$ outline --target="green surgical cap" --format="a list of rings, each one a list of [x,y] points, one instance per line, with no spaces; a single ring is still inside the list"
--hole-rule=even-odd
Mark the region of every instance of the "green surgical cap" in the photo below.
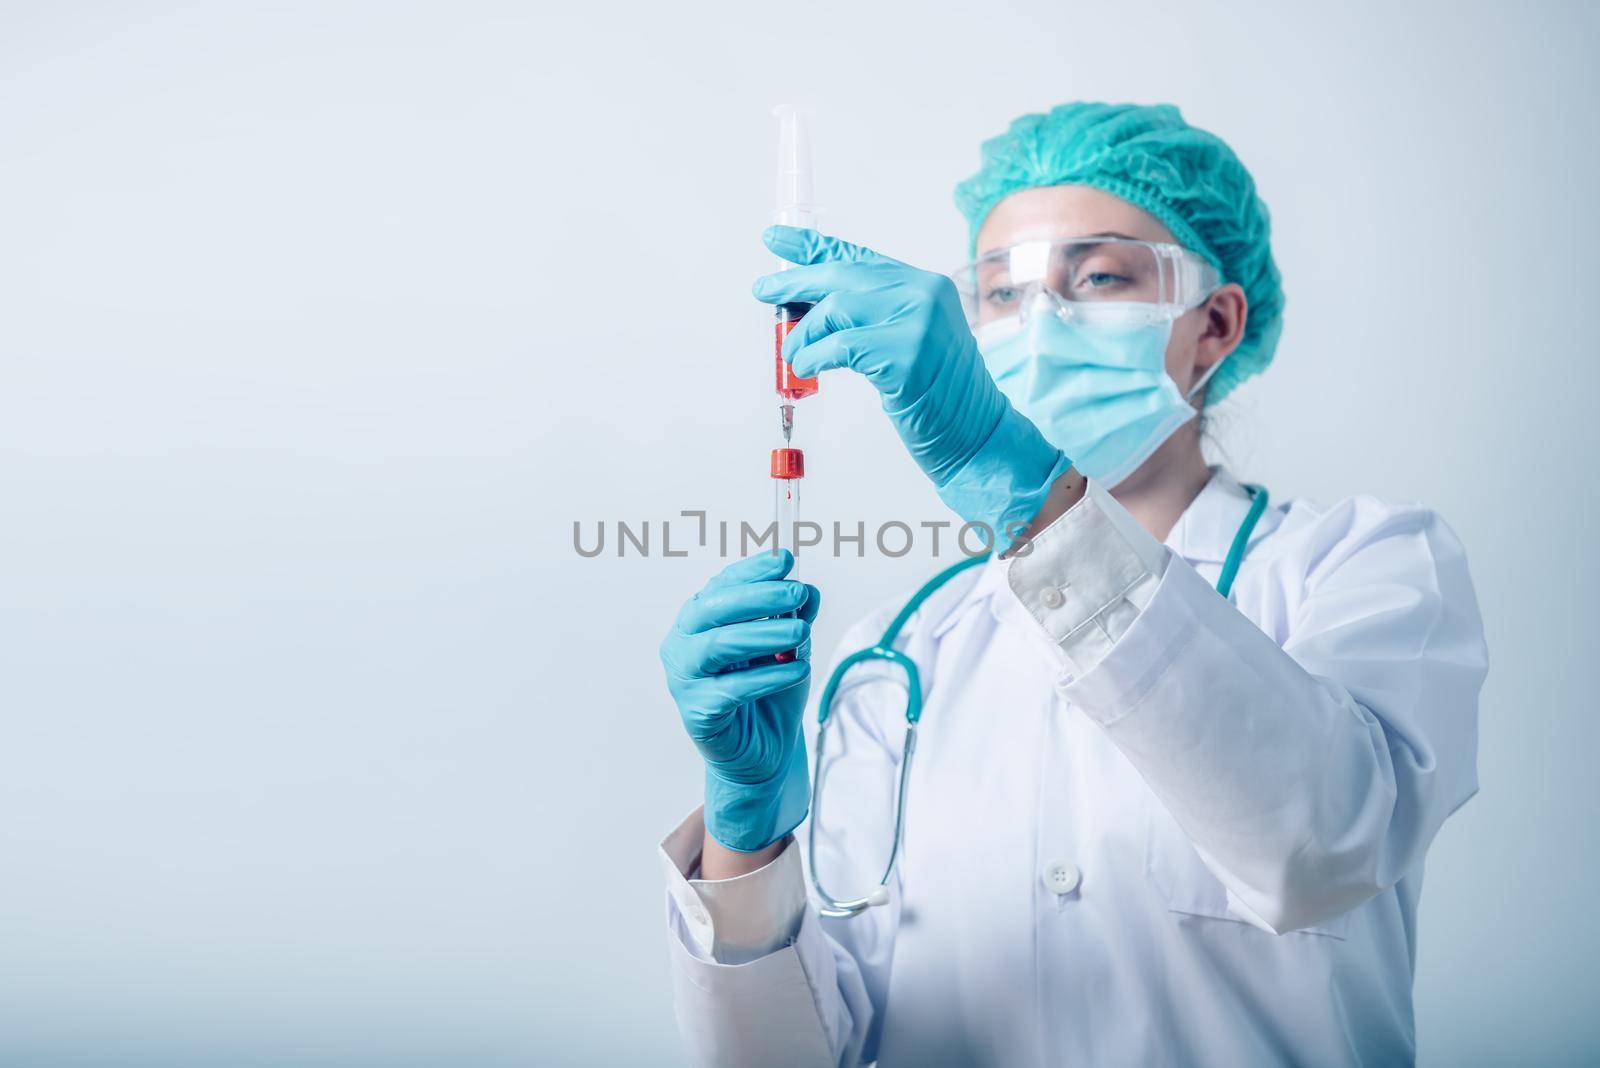
[[[970,247],[975,251],[978,229],[996,204],[1011,193],[1040,186],[1083,185],[1112,194],[1159,218],[1181,244],[1213,262],[1226,281],[1241,285],[1249,304],[1246,330],[1240,345],[1216,370],[1207,393],[1207,404],[1218,402],[1241,382],[1265,368],[1272,359],[1281,330],[1284,299],[1280,276],[1271,255],[1269,215],[1246,168],[1221,138],[1187,124],[1176,107],[1079,103],[1059,105],[1045,114],[1027,114],[1013,121],[1006,132],[982,144],[980,171],[955,187],[955,201],[969,224]]]

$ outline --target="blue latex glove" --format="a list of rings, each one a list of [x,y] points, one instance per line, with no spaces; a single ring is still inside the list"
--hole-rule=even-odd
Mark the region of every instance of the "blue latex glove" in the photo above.
[[[764,553],[728,565],[685,604],[659,650],[669,687],[687,731],[705,762],[705,827],[716,840],[731,849],[752,853],[782,838],[802,822],[809,804],[809,779],[801,721],[809,687],[810,629],[821,600],[816,587],[784,579],[793,566],[793,556],[785,551]],[[794,662],[750,663],[786,650],[797,650]],[[797,610],[799,618],[775,618]]]
[[[1023,526],[1039,511],[1053,483],[1072,463],[1009,403],[987,372],[951,280],[811,230],[773,225],[762,234],[767,247],[780,257],[801,266],[756,280],[754,295],[765,303],[815,303],[784,341],[783,355],[798,376],[809,377],[826,370],[845,366],[866,376],[881,395],[883,407],[905,445],[947,505],[968,522],[986,524],[1000,547],[1010,546]]]

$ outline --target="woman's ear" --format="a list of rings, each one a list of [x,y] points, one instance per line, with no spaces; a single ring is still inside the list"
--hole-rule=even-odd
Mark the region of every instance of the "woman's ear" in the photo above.
[[[1242,288],[1236,284],[1226,284],[1213,293],[1202,307],[1203,321],[1195,352],[1195,370],[1197,374],[1204,373],[1236,349],[1242,340],[1248,316],[1248,303]]]

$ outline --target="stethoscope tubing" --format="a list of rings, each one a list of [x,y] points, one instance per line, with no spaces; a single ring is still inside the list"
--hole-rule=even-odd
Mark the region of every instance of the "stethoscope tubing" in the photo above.
[[[924,583],[894,618],[879,641],[844,658],[830,674],[819,701],[818,726],[812,772],[807,844],[808,876],[822,917],[846,918],[889,901],[887,887],[894,872],[902,842],[904,818],[910,771],[923,704],[920,674],[913,660],[892,647],[904,625],[929,597],[958,574],[990,559],[988,553],[953,564]],[[824,740],[832,721],[831,705],[840,683],[851,668],[870,659],[895,663],[905,671],[907,687],[906,732],[896,794],[893,835],[889,856],[879,883],[868,896],[847,900],[834,899],[821,885],[816,862],[816,816],[822,785]],[[1260,485],[1244,484],[1251,497],[1250,507],[1231,543],[1216,584],[1218,594],[1228,599],[1252,534],[1268,504],[1268,492]]]

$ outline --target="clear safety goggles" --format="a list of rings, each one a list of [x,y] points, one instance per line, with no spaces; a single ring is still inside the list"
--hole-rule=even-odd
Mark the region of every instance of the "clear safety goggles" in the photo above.
[[[1179,245],[1118,238],[1084,237],[1022,243],[991,252],[950,275],[960,293],[969,324],[975,326],[1011,317],[1023,319],[1042,306],[1053,306],[1058,315],[1094,317],[1097,304],[1123,318],[1135,305],[1152,320],[1174,319],[1203,302],[1222,283],[1218,270],[1201,256]]]

